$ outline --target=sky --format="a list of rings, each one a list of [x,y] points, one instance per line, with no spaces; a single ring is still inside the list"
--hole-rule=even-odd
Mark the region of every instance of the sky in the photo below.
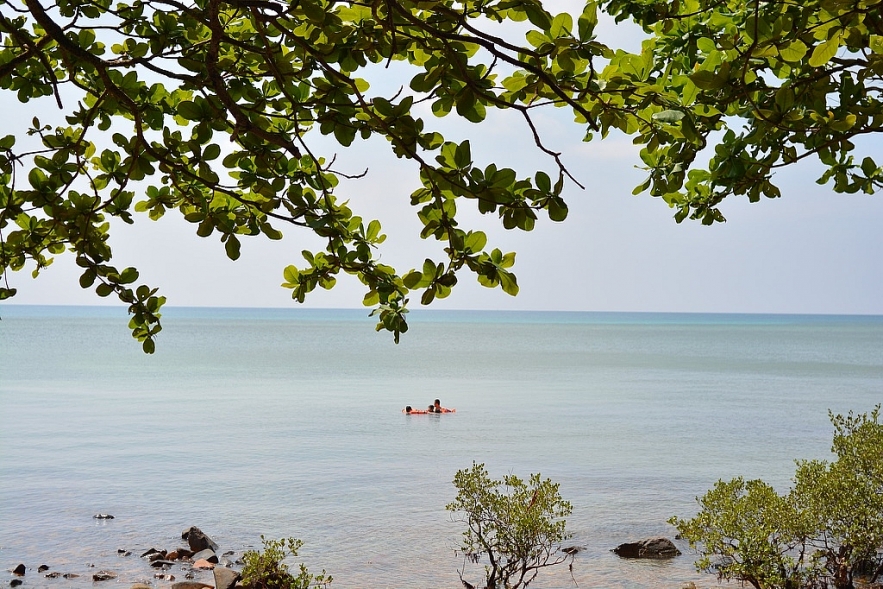
[[[482,287],[465,272],[450,298],[432,304],[441,309],[764,313],[883,314],[883,195],[839,195],[815,183],[822,169],[809,161],[781,171],[775,176],[783,197],[754,204],[732,196],[721,207],[728,222],[707,227],[689,220],[677,225],[667,204],[648,195],[632,196],[632,189],[645,179],[635,145],[621,135],[582,144],[583,131],[563,110],[541,114],[536,121],[547,146],[563,153],[562,160],[586,189],[571,184],[564,193],[571,213],[563,224],[541,219],[534,232],[506,231],[494,216],[480,216],[469,202],[458,203],[462,227],[486,231],[490,247],[517,252],[515,271],[521,291],[517,297]],[[195,228],[172,212],[156,223],[139,214],[133,227],[114,223],[111,240],[116,267],[136,266],[143,282],[159,287],[171,306],[296,307],[289,291],[280,287],[283,269],[287,264],[304,265],[300,250],[323,247],[307,230],[288,228],[282,242],[245,238],[239,261],[228,261],[217,234],[205,239],[195,236]],[[367,178],[343,183],[337,193],[363,218],[379,218],[389,239],[381,246],[382,260],[403,272],[421,265],[426,256],[441,260],[441,245],[419,239],[420,224],[408,196],[418,185],[417,168],[394,157],[383,140],[373,140],[345,149],[324,140],[325,155],[338,154],[338,169],[356,173],[368,168]],[[514,167],[522,178],[538,169],[554,170],[553,163],[534,147],[523,121],[495,112],[482,125],[427,116],[427,124],[440,127],[448,140],[470,139],[477,162]],[[112,298],[104,299],[78,286],[79,271],[70,255],[62,255],[34,281],[29,270],[8,275],[8,281],[19,293],[5,304],[75,305],[122,304]],[[333,291],[314,291],[304,307],[359,308],[365,289],[355,278],[343,276]],[[56,116],[53,99],[22,106],[11,96],[0,96],[7,125]],[[635,43],[634,31],[606,24],[608,42]],[[883,142],[878,138],[859,143],[859,159],[868,153],[883,162]],[[374,87],[382,90],[402,83],[393,70]]]

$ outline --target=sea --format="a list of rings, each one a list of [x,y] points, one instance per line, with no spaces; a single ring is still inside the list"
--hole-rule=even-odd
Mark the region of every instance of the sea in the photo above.
[[[860,316],[424,311],[410,314],[410,329],[397,346],[362,310],[168,308],[155,355],[145,355],[129,334],[125,312],[117,308],[0,305],[0,571],[26,564],[23,588],[128,588],[137,580],[169,588],[139,555],[150,548],[171,549],[182,546],[181,531],[196,525],[234,560],[266,539],[294,537],[305,542],[298,556],[286,562],[330,574],[337,589],[461,588],[460,577],[479,586],[484,568],[465,561],[458,549],[465,524],[445,507],[457,495],[452,480],[457,471],[482,462],[492,477],[538,473],[560,484],[560,494],[572,503],[567,545],[583,547],[571,566],[545,569],[532,584],[536,588],[669,588],[717,586],[717,578],[694,568],[695,553],[677,539],[682,555],[667,561],[622,560],[610,551],[620,543],[677,533],[666,520],[696,514],[696,499],[721,478],[760,478],[787,492],[797,459],[829,459],[832,431],[828,413],[867,412],[883,400],[883,316]],[[407,416],[404,406],[425,407],[438,398],[456,413]],[[93,584],[92,573],[110,569],[118,578]],[[38,568],[80,576],[49,579]],[[165,573],[183,581],[187,571],[178,565]],[[195,576],[211,584],[210,572]]]

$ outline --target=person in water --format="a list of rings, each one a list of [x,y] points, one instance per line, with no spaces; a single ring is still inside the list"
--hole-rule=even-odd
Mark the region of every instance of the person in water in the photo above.
[[[409,404],[407,407],[406,405],[405,412],[406,414],[410,414],[412,412],[412,408]]]
[[[434,405],[430,404],[428,407],[427,411],[430,413],[432,413],[436,412]]]

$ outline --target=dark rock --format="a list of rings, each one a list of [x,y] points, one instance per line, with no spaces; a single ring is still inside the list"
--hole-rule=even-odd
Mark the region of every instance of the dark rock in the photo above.
[[[19,576],[24,576],[26,573],[26,568],[24,564],[19,564],[12,570],[12,574]]]
[[[180,547],[174,552],[177,552],[180,559],[184,559],[189,558],[193,555],[193,551],[190,550],[182,547]]]
[[[147,559],[150,561],[162,560],[166,559],[167,554],[165,550],[152,553],[147,556]]]
[[[40,565],[37,570],[41,573],[45,571],[49,570],[49,566],[44,564],[45,565]]]
[[[174,561],[172,561],[161,559],[151,561],[150,566],[156,568],[170,568],[176,564]]]
[[[101,570],[96,573],[92,575],[93,582],[96,582],[114,579],[117,577],[116,573],[109,571],[105,570]]]
[[[149,557],[150,555],[155,554],[160,552],[160,551],[154,548],[150,548],[141,555],[141,558]]]
[[[191,571],[190,571],[185,574],[185,578],[188,579],[194,579],[194,573]]]
[[[175,580],[175,576],[171,574],[163,573],[154,573],[154,578],[161,580],[169,581],[173,581]]]
[[[171,589],[210,589],[213,587],[211,585],[199,582],[193,581],[184,581],[182,582],[178,582],[171,585]]]
[[[239,573],[230,569],[221,567],[216,567],[213,572],[214,573],[215,589],[232,589],[240,577]]]
[[[187,540],[190,550],[195,553],[209,548],[216,552],[219,546],[210,538],[206,535],[197,527],[192,527],[182,533],[182,539]]]
[[[68,579],[79,578],[77,577],[81,576],[75,573],[65,573],[61,576],[63,576],[63,578]]]
[[[613,549],[614,553],[623,558],[643,558],[660,559],[671,558],[682,554],[669,539],[662,537],[657,537],[629,543],[624,543]]]
[[[93,518],[98,519],[114,519],[114,516],[109,514],[100,513],[93,515]]]
[[[210,549],[206,549],[196,553],[192,555],[192,560],[197,561],[203,559],[215,564],[218,564],[219,560],[215,552]]]
[[[57,571],[54,572],[46,573],[45,577],[48,578],[52,579],[57,578],[61,576],[61,573]]]
[[[225,552],[224,551],[223,556],[230,556],[235,554],[235,552],[231,550],[229,550]]]
[[[18,579],[12,579],[10,582],[10,586],[12,587],[16,587],[23,584],[22,580]]]
[[[179,559],[179,554],[177,551],[173,550],[166,554],[166,560],[170,560],[174,561]]]

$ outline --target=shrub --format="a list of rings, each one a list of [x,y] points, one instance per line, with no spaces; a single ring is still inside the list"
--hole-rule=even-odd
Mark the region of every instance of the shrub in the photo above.
[[[696,563],[697,569],[717,573],[720,579],[733,579],[748,583],[757,589],[798,589],[803,587],[853,589],[856,578],[863,573],[871,584],[883,574],[883,558],[877,551],[883,544],[883,424],[879,423],[880,405],[869,414],[830,415],[835,431],[832,450],[836,456],[836,461],[798,461],[792,489],[784,496],[762,481],[737,478],[727,482],[720,481],[698,501],[701,509],[693,519],[672,518],[670,522],[700,555]]]
[[[567,538],[565,517],[572,512],[572,505],[561,498],[558,484],[533,473],[527,482],[512,474],[495,481],[490,478],[483,464],[473,464],[472,468],[458,471],[453,482],[458,491],[457,498],[446,507],[449,511],[462,515],[461,519],[467,526],[460,549],[464,556],[464,565],[459,577],[466,587],[472,587],[464,579],[466,559],[478,563],[483,557],[487,557],[485,589],[516,589],[527,586],[537,575],[540,569],[562,563],[572,558],[572,554],[562,553],[560,544]]]
[[[289,566],[283,562],[288,556],[296,556],[303,544],[301,540],[293,538],[274,540],[268,540],[261,536],[264,548],[263,552],[253,551],[244,552],[243,558],[244,566],[241,573],[241,584],[251,589],[306,589],[319,586],[325,587],[332,582],[332,576],[326,576],[324,569],[320,575],[311,575],[304,564],[299,564],[299,572],[296,576],[289,571]]]

